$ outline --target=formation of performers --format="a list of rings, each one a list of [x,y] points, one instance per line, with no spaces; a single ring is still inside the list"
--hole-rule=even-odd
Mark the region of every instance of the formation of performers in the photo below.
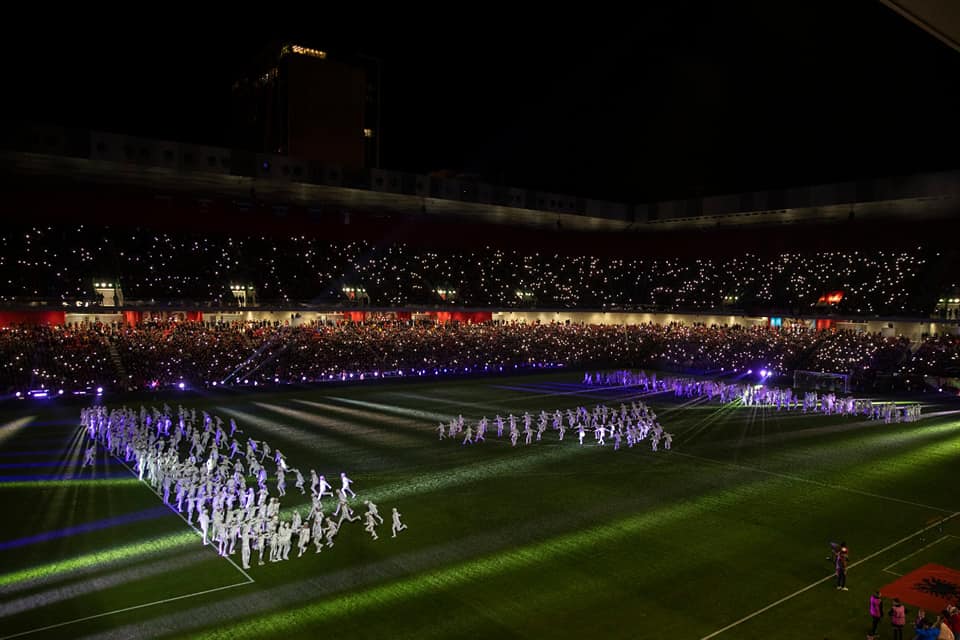
[[[673,435],[663,430],[657,419],[657,415],[642,402],[634,401],[629,407],[621,403],[619,409],[599,404],[591,410],[581,406],[563,411],[558,409],[551,413],[542,409],[534,424],[535,416],[528,411],[520,417],[511,414],[504,418],[497,414],[492,422],[485,416],[475,424],[466,424],[462,414],[447,424],[440,423],[437,430],[440,439],[459,439],[462,433],[461,445],[475,444],[486,441],[487,430],[495,427],[498,440],[507,431],[512,446],[517,447],[522,428],[525,446],[540,441],[549,428],[557,433],[559,441],[564,441],[567,430],[576,432],[579,445],[583,446],[589,431],[597,446],[605,446],[608,437],[613,443],[613,450],[619,450],[624,440],[629,449],[648,438],[653,451],[658,451],[662,441],[664,450],[671,450]]]
[[[676,397],[689,398],[706,397],[708,401],[716,400],[722,403],[738,402],[746,406],[772,406],[778,410],[810,412],[828,415],[864,416],[870,419],[888,423],[913,422],[920,419],[921,409],[919,403],[899,404],[892,402],[875,402],[868,398],[857,398],[813,391],[801,392],[788,388],[781,388],[746,382],[729,382],[678,377],[657,377],[656,373],[648,375],[643,371],[620,370],[607,373],[585,373],[583,383],[587,385],[614,386],[636,386],[644,392],[653,393],[672,392]]]
[[[85,448],[84,467],[94,464],[98,444],[108,453],[133,467],[132,471],[142,480],[146,480],[167,505],[176,510],[192,527],[195,517],[205,545],[215,543],[221,556],[233,555],[239,542],[243,569],[249,569],[252,552],[257,551],[258,563],[263,566],[265,553],[271,563],[289,559],[295,536],[300,558],[313,543],[316,553],[334,546],[334,540],[344,523],[364,520],[365,530],[375,541],[379,537],[375,528],[384,522],[375,503],[363,500],[366,510],[362,517],[353,511],[350,504],[358,501],[351,486],[353,482],[344,472],[340,474],[340,488],[335,490],[322,474],[310,470],[311,508],[304,518],[298,509],[293,509],[289,519],[281,511],[279,498],[286,494],[287,476],[293,476],[296,489],[305,496],[307,482],[300,470],[290,467],[280,449],[271,449],[269,442],[247,438],[244,445],[236,437],[243,433],[231,418],[228,431],[219,417],[203,412],[200,421],[195,409],[178,408],[175,413],[165,404],[162,410],[140,408],[139,412],[126,407],[109,411],[103,406],[90,407],[81,411],[81,425],[92,442]],[[392,538],[406,528],[397,509],[392,508]],[[331,515],[325,515],[323,500],[327,496],[337,505]],[[267,480],[274,480],[277,496],[271,496]]]

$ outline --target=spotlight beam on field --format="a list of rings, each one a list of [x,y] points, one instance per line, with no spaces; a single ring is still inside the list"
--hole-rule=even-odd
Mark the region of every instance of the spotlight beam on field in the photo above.
[[[22,418],[12,421],[0,426],[0,446],[2,446],[4,442],[10,439],[19,433],[23,429],[36,419],[37,415]]]
[[[320,428],[327,434],[337,437],[359,440],[366,446],[394,446],[405,445],[423,447],[423,438],[404,432],[386,431],[381,427],[371,427],[358,422],[336,419],[322,412],[346,413],[375,422],[379,417],[370,412],[362,412],[345,408],[312,403],[309,406],[316,406],[319,411],[303,411],[280,405],[255,402],[255,405],[268,410]]]
[[[861,421],[852,423],[844,423],[779,433],[769,439],[768,444],[781,444],[789,441],[811,439],[815,441],[808,446],[836,448],[836,442],[827,439],[833,435],[847,435],[861,437],[865,434],[855,432],[869,430],[871,441],[885,446],[902,445],[915,446],[921,440],[942,437],[947,438],[960,432],[960,421],[927,424],[903,423],[896,425],[887,425],[877,421]],[[711,442],[711,448],[716,449],[738,448],[750,444],[759,444],[758,437],[754,436],[740,440],[725,439]],[[812,416],[795,416],[799,418]]]
[[[107,486],[114,487],[139,485],[139,481],[125,474],[121,476],[91,479],[75,478],[66,478],[56,475],[12,476],[0,477],[0,490],[9,489],[36,489],[94,487]]]
[[[401,423],[393,423],[402,428],[422,432],[420,428],[405,426],[411,423],[422,424],[424,420],[434,421],[441,420],[446,421],[457,417],[453,415],[412,409],[400,406],[356,400],[342,397],[326,396],[329,400],[365,408],[369,411],[360,410],[328,403],[322,403],[304,400],[294,400],[294,402],[315,407],[322,410],[330,410],[340,413],[377,419],[377,413],[397,416],[403,419]],[[422,441],[418,438],[418,442]]]
[[[607,523],[606,528],[613,531],[626,512],[636,508],[636,504],[610,501],[583,510],[545,518],[534,518],[502,528],[428,546],[358,567],[350,566],[325,574],[271,588],[267,591],[237,596],[214,604],[198,606],[188,611],[172,613],[146,623],[134,623],[87,637],[88,640],[115,640],[156,636],[156,628],[164,629],[162,635],[185,634],[189,631],[218,624],[230,624],[253,615],[277,613],[277,609],[310,604],[320,599],[396,579],[405,580],[416,579],[419,572],[435,571],[484,558],[492,558],[504,548],[516,549],[518,545],[537,545],[573,531],[594,530],[599,522]],[[719,498],[724,504],[740,500],[753,489],[740,484],[736,489],[711,494],[712,498],[697,499],[701,504],[683,503],[701,512],[711,510]],[[651,527],[668,524],[673,505],[643,512],[643,516],[652,518]],[[232,628],[208,632],[208,636],[231,638]],[[761,480],[751,483],[757,488],[764,488]]]
[[[205,559],[209,559],[209,555],[203,550],[134,567],[127,568],[101,576],[50,589],[0,603],[0,618],[13,615],[41,607],[46,607],[67,600],[132,582],[148,579],[160,575],[184,569]]]
[[[197,543],[197,537],[194,531],[188,531],[122,546],[16,571],[0,575],[0,596],[29,588],[54,580],[63,579],[76,575],[98,570],[106,566],[130,561],[145,556],[165,552],[184,546]]]
[[[460,399],[445,398],[427,395],[404,392],[389,392],[383,395],[417,401],[422,404],[435,404],[454,405],[459,413],[468,408],[475,409],[486,409],[490,412],[503,411],[502,405],[496,405],[485,402],[467,401]],[[453,414],[422,412],[412,409],[403,409],[414,413],[426,413],[426,416],[418,416],[438,420],[448,420],[455,416]],[[516,398],[510,398],[510,402],[520,401],[524,397],[518,394]],[[402,408],[396,405],[397,410]]]
[[[166,506],[151,508],[93,521],[59,529],[41,532],[33,535],[0,542],[0,552],[33,545],[70,536],[88,533],[166,516],[169,512]]]
[[[731,403],[716,406],[712,411],[702,418],[681,431],[677,432],[675,438],[684,444],[688,444],[699,437],[703,433],[711,429],[719,422],[725,420],[732,415],[734,408]],[[676,436],[681,436],[679,439]]]
[[[263,418],[255,414],[242,411],[219,405],[218,410],[236,418],[241,428],[247,424],[268,434],[282,441],[302,447],[310,451],[323,451],[324,443],[314,434],[302,429],[294,428],[281,423]],[[354,452],[357,456],[363,454],[359,448]],[[271,445],[276,449],[275,443]]]
[[[584,452],[576,445],[568,447],[551,447],[544,451],[538,451],[522,457],[475,464],[423,474],[405,481],[392,483],[366,490],[361,486],[357,486],[357,497],[349,501],[352,505],[367,500],[377,502],[430,493],[486,480],[497,476],[513,474],[550,462],[562,460]],[[289,516],[296,509],[309,508],[311,504],[307,502],[282,509],[283,514]]]
[[[501,550],[495,554],[437,569],[394,582],[330,599],[236,623],[230,627],[207,633],[204,638],[259,638],[265,635],[299,630],[321,622],[437,592],[447,591],[471,583],[481,585],[485,579],[549,562],[566,555],[579,554],[596,545],[614,543],[649,531],[685,518],[692,518],[704,509],[714,510],[718,502],[737,501],[744,488],[741,484],[736,490],[725,490],[684,503],[676,503],[652,512],[646,512],[554,537],[518,548]]]
[[[418,410],[399,406],[358,400],[343,397],[325,396],[335,401],[368,408],[380,413],[391,414],[409,418],[410,423],[418,420],[447,421],[456,417],[456,415]],[[463,403],[462,406],[487,407],[492,410],[483,415],[491,419],[495,411],[502,413],[510,411],[523,411],[518,407],[508,408],[503,407],[497,408],[490,405],[478,403]],[[302,400],[294,400],[299,403],[326,409],[332,405]],[[335,410],[350,411],[346,408],[333,406]],[[479,420],[480,414],[475,414],[468,418]],[[355,415],[363,416],[368,414],[354,410]],[[553,407],[547,411],[552,414],[559,407]],[[423,396],[424,400],[428,402],[432,400],[429,396]],[[422,433],[425,429],[419,428],[414,428]],[[428,431],[433,431],[432,425]],[[533,411],[531,408],[525,411]]]

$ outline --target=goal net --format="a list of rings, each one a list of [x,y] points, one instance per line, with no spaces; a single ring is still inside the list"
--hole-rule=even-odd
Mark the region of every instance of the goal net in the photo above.
[[[815,371],[798,370],[794,372],[794,387],[800,389],[839,393],[849,393],[850,389],[849,374],[816,372]]]

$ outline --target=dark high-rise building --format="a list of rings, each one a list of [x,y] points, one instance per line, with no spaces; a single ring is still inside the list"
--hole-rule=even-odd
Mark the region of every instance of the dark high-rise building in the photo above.
[[[270,48],[262,56],[253,75],[235,83],[234,88],[236,145],[247,150],[284,154],[302,159],[337,165],[349,170],[378,165],[379,62],[370,58],[334,56],[325,51],[294,44],[285,44]]]

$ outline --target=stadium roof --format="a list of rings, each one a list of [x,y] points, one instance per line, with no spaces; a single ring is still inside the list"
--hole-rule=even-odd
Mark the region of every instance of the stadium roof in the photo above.
[[[940,219],[960,220],[960,171],[818,185],[653,203],[612,203],[518,189],[507,190],[459,180],[386,172],[366,172],[331,182],[317,176],[316,167],[282,156],[250,156],[241,164],[239,151],[132,138],[108,134],[49,128],[0,144],[0,176],[8,180],[8,193],[40,201],[46,194],[106,185],[138,193],[148,198],[171,194],[236,201],[256,200],[270,205],[337,208],[369,213],[378,212],[474,222],[577,231],[649,231],[766,225],[820,224],[851,220],[919,222]]]
[[[960,53],[960,3],[953,0],[879,0],[884,4],[917,26],[921,28],[948,46]]]

